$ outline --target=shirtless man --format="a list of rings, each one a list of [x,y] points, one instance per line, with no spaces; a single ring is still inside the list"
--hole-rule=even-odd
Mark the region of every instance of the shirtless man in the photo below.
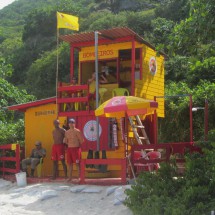
[[[53,162],[53,174],[52,179],[56,179],[56,178],[58,174],[58,161],[61,161],[62,163],[63,168],[65,176],[66,179],[67,177],[67,167],[65,163],[65,147],[63,142],[65,134],[65,129],[59,127],[60,122],[58,121],[60,120],[54,120],[54,122],[53,123],[55,128],[52,133],[53,137],[54,145],[53,143],[52,150],[52,154],[51,154]]]
[[[81,150],[81,144],[83,143],[84,139],[82,134],[79,129],[78,130],[75,126],[75,121],[74,119],[70,119],[69,121],[69,125],[70,129],[65,133],[65,142],[68,146],[67,153],[67,163],[69,166],[69,177],[68,181],[71,181],[72,179],[72,175],[73,165],[74,163],[77,165],[78,173],[78,177],[80,173],[80,168]]]

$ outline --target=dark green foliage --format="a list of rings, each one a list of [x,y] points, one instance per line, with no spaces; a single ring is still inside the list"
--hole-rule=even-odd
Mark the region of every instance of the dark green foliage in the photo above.
[[[23,37],[22,37],[24,42],[28,40],[31,40],[37,36],[41,36],[41,38],[53,36],[56,34],[56,11],[40,10],[33,10],[26,18],[26,20],[23,32]]]
[[[152,20],[152,18],[151,19],[152,21],[151,26],[152,31],[151,32],[150,37],[150,41],[154,43],[155,47],[156,46],[162,45],[162,51],[163,49],[166,53],[167,49],[165,47],[167,46],[169,42],[168,39],[169,34],[171,33],[175,24],[173,21],[158,17],[158,18]]]
[[[42,99],[40,98],[45,98],[56,95],[56,84],[57,66],[56,62],[57,56],[57,51],[53,52],[47,52],[43,54],[42,58],[39,59],[32,64],[27,75],[26,81],[26,85],[29,92],[37,96],[37,98]],[[59,59],[59,66],[58,68],[59,72],[59,76],[58,81],[62,81],[69,82],[69,78],[66,80],[61,78],[66,76],[69,70],[69,57],[68,48],[67,44],[63,44],[59,50],[58,49]]]
[[[205,215],[210,214],[210,211],[214,210],[215,196],[215,168],[214,170],[215,162],[215,132],[214,130],[210,132],[209,138],[209,142],[205,143],[205,142],[200,143],[203,150],[204,154],[194,153],[186,156],[186,170],[183,177],[178,177],[174,163],[167,164],[163,164],[157,174],[145,173],[141,174],[138,178],[137,185],[132,186],[132,190],[127,190],[128,198],[125,204],[130,208],[135,215],[158,215],[162,214],[167,215]]]
[[[30,101],[31,101],[35,98],[33,96],[27,95],[26,91],[21,91],[17,88],[12,85],[5,80],[0,78],[0,122],[2,122],[11,121],[13,118],[13,113],[9,111],[8,111],[6,107],[11,105],[23,103]]]
[[[196,61],[195,64],[191,65],[190,70],[188,75],[188,79],[191,85],[194,86],[200,82],[202,80],[210,80],[213,84],[215,81],[215,57],[211,57],[207,59],[206,59],[203,61]]]
[[[154,17],[154,11],[152,10],[147,10],[149,11],[135,12],[137,13],[131,12],[126,15],[126,25],[130,28],[132,29],[137,33],[142,36],[146,39],[147,36],[152,29],[151,22],[151,21]],[[134,24],[135,22],[135,26]]]
[[[0,78],[4,79],[11,76],[13,71],[13,68],[11,64],[7,64],[5,59],[0,57]]]
[[[209,47],[212,46],[214,50],[214,45],[215,21],[214,17],[215,11],[214,0],[205,0],[201,1],[195,0],[191,0],[190,16],[186,19],[181,21],[180,24],[176,25],[174,30],[171,36],[170,35],[170,40],[169,49],[171,53],[175,53],[188,56],[195,55],[199,57],[200,59],[204,59],[204,56],[202,55],[203,49],[210,49]]]
[[[14,60],[13,63],[15,71],[11,80],[11,81],[17,85],[23,84],[23,77],[25,77],[28,70],[32,63],[41,56],[43,52],[52,49],[56,46],[56,11],[44,10],[35,10],[26,17],[26,22],[24,27],[22,39],[24,45],[18,50],[14,56]]]
[[[209,100],[208,101],[209,107],[209,129],[215,128],[215,114],[213,110],[215,110],[215,84],[210,82],[200,82],[200,84],[192,88],[189,87],[187,83],[183,82],[177,83],[171,81],[165,86],[165,90],[166,96],[170,96],[181,95],[181,96],[174,98],[165,98],[165,118],[160,118],[158,122],[158,128],[159,142],[179,142],[184,141],[186,142],[190,140],[189,109],[189,97],[182,95],[190,94],[192,95],[193,107],[205,107],[205,99]],[[197,112],[193,112],[193,135],[194,141],[198,140],[204,136],[204,110],[198,110]]]
[[[15,143],[19,143],[22,146],[24,146],[24,122],[23,120],[19,120],[15,123],[11,123],[1,122],[0,120],[0,127],[1,125],[0,134],[0,145]]]
[[[20,114],[15,114],[14,116],[14,112],[8,110],[7,107],[8,106],[16,104],[25,103],[33,100],[35,98],[34,97],[27,94],[26,91],[22,90],[22,91],[17,88],[9,83],[4,79],[1,77],[6,77],[11,74],[11,65],[6,64],[5,60],[4,59],[0,59],[1,64],[0,65],[0,128],[1,126],[0,133],[0,144],[2,144],[18,142],[23,145],[24,139],[24,124],[23,120],[17,120],[20,118]]]
[[[28,81],[24,83],[22,79],[33,79],[39,72],[43,77],[36,79],[38,88],[42,88],[47,85],[49,89],[45,94],[40,95],[40,90],[32,87],[31,92],[39,98],[46,96],[52,96],[55,91],[55,83],[53,75],[56,62],[56,57],[50,58],[47,64],[46,70],[53,70],[52,73],[44,74],[44,59],[40,58],[47,58],[47,54],[54,56],[56,47],[56,10],[80,17],[80,31],[91,31],[110,28],[127,26],[156,46],[156,51],[163,51],[170,57],[167,62],[166,67],[166,80],[177,81],[185,81],[191,84],[196,83],[196,79],[202,78],[210,81],[208,71],[213,69],[211,57],[215,54],[213,39],[214,31],[214,7],[211,0],[204,0],[200,3],[196,0],[189,1],[185,0],[156,0],[152,1],[146,0],[119,0],[109,1],[79,0],[75,1],[67,0],[58,0],[60,1],[49,0],[45,1],[41,0],[34,1],[20,0],[0,11],[1,17],[0,35],[3,42],[0,46],[0,51],[4,57],[13,67],[14,72],[9,80],[17,86],[30,89]],[[61,60],[66,64],[61,67],[59,79],[67,81],[69,72],[69,61]],[[60,29],[60,34],[67,34],[74,33],[66,29]],[[13,40],[4,35],[7,30],[11,38],[16,38],[16,46],[14,45]],[[200,61],[203,66],[197,68],[189,65],[197,65]],[[36,63],[37,70],[33,71]],[[206,58],[207,62],[203,63]],[[23,37],[23,41],[19,40]],[[204,71],[208,68],[207,72]]]
[[[179,208],[183,208],[183,204],[177,201],[177,195],[182,185],[183,181],[181,178],[177,179],[173,178],[176,174],[176,167],[173,165],[163,164],[161,169],[159,170],[157,174],[152,174],[148,172],[143,173],[139,176],[137,181],[137,185],[133,186],[133,189],[127,191],[128,197],[126,204],[132,211],[135,215],[139,215],[144,214],[144,215],[165,214],[180,214]]]
[[[33,96],[27,95],[25,91],[20,91],[15,87],[10,84],[6,81],[0,78],[0,92],[1,96],[0,101],[0,128],[1,126],[0,133],[0,144],[21,143],[19,144],[24,145],[24,122],[23,120],[19,120],[19,118],[23,118],[23,114],[18,113],[18,112],[14,113],[13,111],[9,111],[6,106],[13,105],[11,104],[16,104],[25,103],[33,100]]]
[[[170,20],[178,22],[179,21],[187,18],[189,14],[190,6],[189,4],[189,0],[162,0],[160,6],[158,6],[155,12],[155,15],[158,17],[167,18],[165,19],[170,19]]]
[[[181,97],[170,98],[166,98],[165,101],[165,118],[163,118],[159,119],[158,127],[159,135],[159,142],[163,142],[161,143],[168,142],[185,142],[189,141],[189,97],[183,97],[183,95],[187,94],[192,94],[192,90],[188,87],[186,83],[182,82],[178,83],[172,82],[168,83],[170,84],[166,84],[166,89],[165,87],[166,95],[169,96],[178,95],[182,95]]]
[[[170,81],[178,82],[181,81],[185,81],[189,78],[188,75],[190,65],[189,58],[185,56],[179,56],[177,55],[171,58],[166,60],[165,67],[166,71],[165,75],[167,82]]]
[[[139,11],[148,10],[156,7],[156,2],[158,1],[142,0],[105,0],[107,1],[101,0],[94,0],[95,4],[91,8],[95,11],[102,11],[106,10],[110,11],[115,14],[120,12],[121,11]]]

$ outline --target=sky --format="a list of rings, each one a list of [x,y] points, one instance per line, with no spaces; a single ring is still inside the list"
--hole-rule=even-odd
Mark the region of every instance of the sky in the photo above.
[[[0,9],[1,9],[15,1],[16,0],[0,0]]]

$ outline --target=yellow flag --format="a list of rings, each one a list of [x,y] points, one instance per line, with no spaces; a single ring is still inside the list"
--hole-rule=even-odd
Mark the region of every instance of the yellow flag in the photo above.
[[[69,29],[78,31],[79,29],[78,17],[62,13],[57,12],[57,28],[67,28]]]

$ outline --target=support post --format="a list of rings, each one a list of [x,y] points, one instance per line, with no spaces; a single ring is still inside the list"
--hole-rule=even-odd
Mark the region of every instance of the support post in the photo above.
[[[72,79],[74,75],[74,48],[72,45],[70,48],[70,63],[71,61],[70,68],[70,84],[72,81]]]
[[[134,96],[136,95],[134,95],[135,89],[134,91],[135,85],[135,40],[133,37],[132,42],[132,56],[131,63],[132,63],[131,67],[132,71],[131,76],[131,95]]]
[[[95,31],[95,65],[96,81],[96,108],[98,108],[99,100],[99,83],[98,68],[98,36],[99,32],[97,31]],[[100,149],[99,138],[99,119],[97,115],[96,120],[96,126],[97,142],[97,151],[101,150]]]
[[[157,123],[158,123],[157,120],[157,112],[155,109],[153,116],[153,127],[154,139],[154,143],[157,144],[158,144],[158,138]],[[154,101],[156,101],[156,95],[154,98]]]
[[[189,107],[190,117],[190,143],[193,143],[193,124],[192,109],[192,95],[189,95],[190,101]]]

